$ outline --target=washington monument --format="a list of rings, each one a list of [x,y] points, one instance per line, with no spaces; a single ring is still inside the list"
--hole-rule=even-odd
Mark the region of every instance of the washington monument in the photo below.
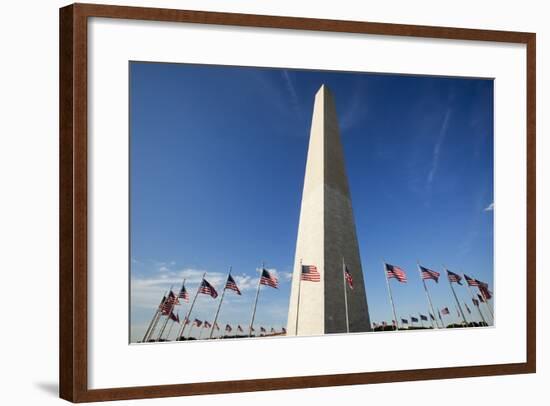
[[[338,123],[334,101],[328,88],[322,84],[315,97],[302,198],[287,325],[287,335],[319,335],[331,333],[362,332],[371,330],[356,232],[348,182],[345,170],[343,149],[341,144]],[[301,280],[302,265],[315,267],[320,274],[320,282]],[[353,289],[347,285],[344,275],[344,266],[353,279]]]

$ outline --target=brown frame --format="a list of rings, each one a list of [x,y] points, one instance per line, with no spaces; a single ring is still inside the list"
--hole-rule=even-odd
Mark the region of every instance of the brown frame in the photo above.
[[[531,373],[536,371],[536,135],[536,35],[532,33],[346,21],[164,9],[84,4],[74,4],[60,9],[60,298],[60,354],[59,363],[60,397],[73,402],[100,401],[299,388],[452,378]],[[527,118],[527,164],[526,168],[527,186],[527,303],[526,362],[522,363],[409,370],[230,381],[90,390],[87,384],[87,116],[87,22],[89,17],[95,17],[274,28],[464,40],[503,42],[526,44],[527,90],[526,104]]]

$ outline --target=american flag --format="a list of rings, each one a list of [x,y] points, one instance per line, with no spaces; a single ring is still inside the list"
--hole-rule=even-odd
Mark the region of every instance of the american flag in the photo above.
[[[396,320],[392,320],[392,325],[395,326],[397,325]]]
[[[393,278],[397,279],[398,281],[402,283],[406,283],[407,279],[405,271],[398,267],[390,264],[385,264],[386,271],[386,275],[388,279]]]
[[[448,279],[451,283],[454,282],[458,283],[459,285],[463,284],[461,282],[462,277],[459,275],[455,273],[448,270],[447,271]]]
[[[440,276],[440,273],[429,269],[422,266],[420,266],[421,274],[421,276],[423,280],[430,279],[435,280],[437,284]]]
[[[228,289],[235,291],[238,295],[241,295],[241,293],[235,281],[231,275],[232,274],[229,274],[227,280],[225,288]]]
[[[186,302],[189,302],[189,295],[183,283],[182,282],[182,286],[178,295],[178,298],[182,299]]]
[[[243,331],[242,327],[239,325],[238,324],[237,329],[238,331],[242,333]]]
[[[378,323],[377,322],[373,322],[373,327],[374,329],[378,328]]]
[[[266,331],[266,330],[264,327],[260,327],[260,332],[265,333]]]
[[[420,319],[424,321],[428,321],[428,320],[427,316],[421,314],[420,317]]]
[[[349,287],[349,288],[353,290],[353,279],[351,274],[347,266],[347,264],[344,268],[344,273],[345,279]]]
[[[184,319],[184,324],[187,325],[190,323],[189,318],[188,320],[187,315]]]
[[[214,287],[205,279],[203,279],[199,289],[199,293],[210,295],[213,299],[217,298],[218,294]]]
[[[448,315],[450,314],[450,312],[448,308],[449,307],[444,307],[446,308],[441,309],[441,314]]]
[[[167,298],[166,299],[166,295],[164,295],[163,298],[162,298],[158,308],[159,311],[162,311],[164,304],[165,303]]]
[[[266,269],[262,269],[261,277],[260,280],[260,284],[269,286],[273,288],[278,288],[278,279],[274,276],[269,273]]]
[[[302,265],[301,280],[315,282],[320,282],[320,274],[316,266],[314,265]]]
[[[275,333],[275,329],[272,327],[270,331],[271,333]]]
[[[411,316],[411,321],[414,322],[418,322],[419,321],[418,318]]]
[[[485,300],[486,301],[492,298],[492,293],[488,288],[488,284],[481,282],[477,281],[481,284],[478,287],[479,290],[481,294]]]
[[[282,333],[285,334],[286,334],[287,330],[286,332],[286,328],[283,327],[282,329]]]
[[[172,312],[171,312],[169,317],[171,317],[169,318],[175,322],[179,323],[180,322],[179,318],[179,314],[175,314]]]
[[[466,309],[469,314],[471,314],[471,311],[467,304],[468,303],[464,303]]]
[[[401,320],[402,324],[408,324],[408,320],[407,319],[403,319],[403,317]]]
[[[167,298],[164,302],[161,310],[163,315],[169,316],[170,313],[175,305],[179,304],[178,298],[176,296],[171,289]]]
[[[472,298],[472,301],[474,305],[479,307],[479,303],[480,303],[478,299]]]
[[[383,321],[382,324],[383,327],[386,327],[387,326],[387,322],[385,321]]]
[[[218,326],[217,322],[215,322],[213,328],[217,330],[219,330],[219,324]]]
[[[205,328],[209,328],[213,326],[207,321],[204,321],[204,325],[202,326]]]
[[[226,324],[225,329],[226,332],[230,332],[232,331],[232,327],[228,324]]]
[[[197,319],[194,319],[193,325],[199,327],[202,325],[202,321],[196,318]]]
[[[430,316],[431,320],[435,320],[435,319],[434,315],[430,313]]]
[[[485,302],[485,300],[483,296],[479,294],[477,294],[478,297],[480,302]]]
[[[478,286],[481,284],[477,280],[468,276],[469,275],[464,274],[464,277],[466,281],[468,286]]]

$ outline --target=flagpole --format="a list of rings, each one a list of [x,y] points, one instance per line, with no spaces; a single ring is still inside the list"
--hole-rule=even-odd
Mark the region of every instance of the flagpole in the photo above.
[[[151,326],[144,337],[143,342],[149,342],[149,339],[152,332],[155,327],[160,314],[160,310],[158,310],[154,317],[152,321],[152,325]]]
[[[147,340],[148,342],[151,338],[152,339],[154,333],[157,327],[158,323],[162,316],[162,312],[160,310],[150,332],[148,338],[147,336]]]
[[[342,266],[343,264],[342,272],[344,287],[345,308],[346,321],[347,333],[349,333],[349,319],[348,311],[347,290],[347,285],[345,273],[346,268],[345,263],[345,259],[346,258],[342,257]]]
[[[153,324],[156,319],[161,307],[164,302],[165,298],[166,295],[164,295],[160,302],[159,306],[157,307],[153,317],[152,318],[150,323],[143,337],[142,342],[146,342],[148,336],[151,330]]]
[[[147,338],[147,342],[152,338],[158,324],[158,323],[162,316],[162,307],[159,307],[159,308],[156,319],[155,320]],[[166,292],[166,294],[164,295],[163,306],[164,304],[168,298],[168,292]]]
[[[473,300],[475,299],[474,296],[474,295],[467,281],[466,282],[466,286],[472,298],[472,304],[476,307],[481,318],[484,323],[488,326],[488,324],[485,319],[480,309],[479,303],[477,306],[476,306]]]
[[[217,310],[215,314],[214,322],[213,322],[209,337],[209,339],[212,339],[214,330],[214,327],[216,324],[221,307],[224,297],[227,285],[227,279],[223,290]],[[231,274],[232,267],[230,266],[229,268],[228,279]]]
[[[492,322],[494,326],[494,316],[492,311],[489,305],[488,300],[490,300],[484,297],[484,302],[491,316]],[[484,296],[483,293],[482,296]]]
[[[173,310],[175,306],[175,301],[171,306],[167,315],[166,314],[166,319],[161,329],[157,338],[157,341],[160,341],[170,318],[170,314]],[[172,293],[173,286],[172,284],[167,294],[169,295],[171,291]],[[177,296],[176,299],[177,301]]]
[[[175,322],[173,320],[173,322],[170,326],[169,331],[167,335],[167,339],[169,337],[170,333]],[[185,286],[186,278],[184,278],[182,284],[182,288]],[[162,339],[162,335],[164,331],[164,329],[163,329],[159,337],[159,340]],[[176,299],[179,303],[179,292],[177,296],[176,295]],[[174,309],[176,305],[175,303],[172,307],[171,313],[173,310]],[[168,315],[168,319],[170,319],[170,315]]]
[[[482,316],[484,313],[481,309],[481,308],[480,304],[479,306],[477,306],[478,308],[478,310]],[[485,322],[488,327],[489,325],[487,321],[487,319],[485,319]]]
[[[493,325],[494,325],[494,316],[493,312],[490,307],[488,302],[490,299],[485,297],[485,296],[478,285],[478,290],[480,291],[481,295],[484,299],[484,302],[491,317]],[[488,284],[486,289],[488,290]]]
[[[295,335],[298,336],[299,315],[299,308],[300,302],[301,288],[302,274],[303,270],[302,259],[300,259],[299,272],[298,293],[297,301],[296,314],[296,316]]]
[[[173,327],[176,322],[172,320],[172,324],[171,322],[170,327],[167,334],[166,339],[168,342],[169,340],[169,338]]]
[[[427,298],[428,302],[434,316],[437,328],[439,329],[439,324],[438,326],[437,320],[435,316],[435,313],[432,302],[431,297],[427,288],[427,286],[424,279],[422,277],[422,273],[420,268],[419,261],[417,261],[417,268],[419,272]],[[433,319],[432,321],[432,327],[433,325]]]
[[[173,326],[176,322],[172,321],[168,330],[168,332],[166,336],[166,341],[170,341],[169,339]]]
[[[264,262],[262,262],[262,266],[259,277],[256,295],[254,304],[253,311],[249,328],[249,337],[252,337],[252,331],[257,305],[261,284],[261,278],[263,273],[264,267]]]
[[[386,263],[383,259],[383,268],[384,276],[386,280],[386,283],[389,295],[390,302],[391,304],[394,317],[396,326],[396,331],[398,331],[399,327],[399,322],[397,318],[394,304],[393,299],[391,288],[388,277],[387,276],[386,267]]]
[[[460,320],[461,314],[457,306],[455,304],[455,308],[457,311],[457,316],[458,320]]]
[[[178,334],[177,340],[182,338],[187,323],[184,321],[187,320],[191,324],[190,317],[192,311],[199,293],[201,286],[206,274],[204,271],[203,275],[196,292],[190,307]],[[192,324],[190,328],[191,331],[192,327]]]
[[[460,305],[455,291],[451,281],[450,280],[447,272],[447,279],[451,288],[453,294],[457,305],[459,310],[460,310],[460,315],[461,313],[463,319],[466,326],[468,325],[468,323]],[[447,271],[447,268],[444,266],[445,271]]]

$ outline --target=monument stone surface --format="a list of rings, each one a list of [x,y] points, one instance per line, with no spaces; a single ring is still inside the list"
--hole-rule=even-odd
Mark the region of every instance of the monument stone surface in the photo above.
[[[347,297],[349,332],[365,332],[371,329],[353,212],[348,182],[345,169],[343,152],[334,99],[327,87],[322,85],[315,97],[301,206],[287,325],[287,335],[317,335],[348,332],[344,291],[347,288]],[[300,281],[301,265],[315,265],[321,275],[320,282]],[[345,287],[343,275],[343,260],[353,277],[353,290]]]

